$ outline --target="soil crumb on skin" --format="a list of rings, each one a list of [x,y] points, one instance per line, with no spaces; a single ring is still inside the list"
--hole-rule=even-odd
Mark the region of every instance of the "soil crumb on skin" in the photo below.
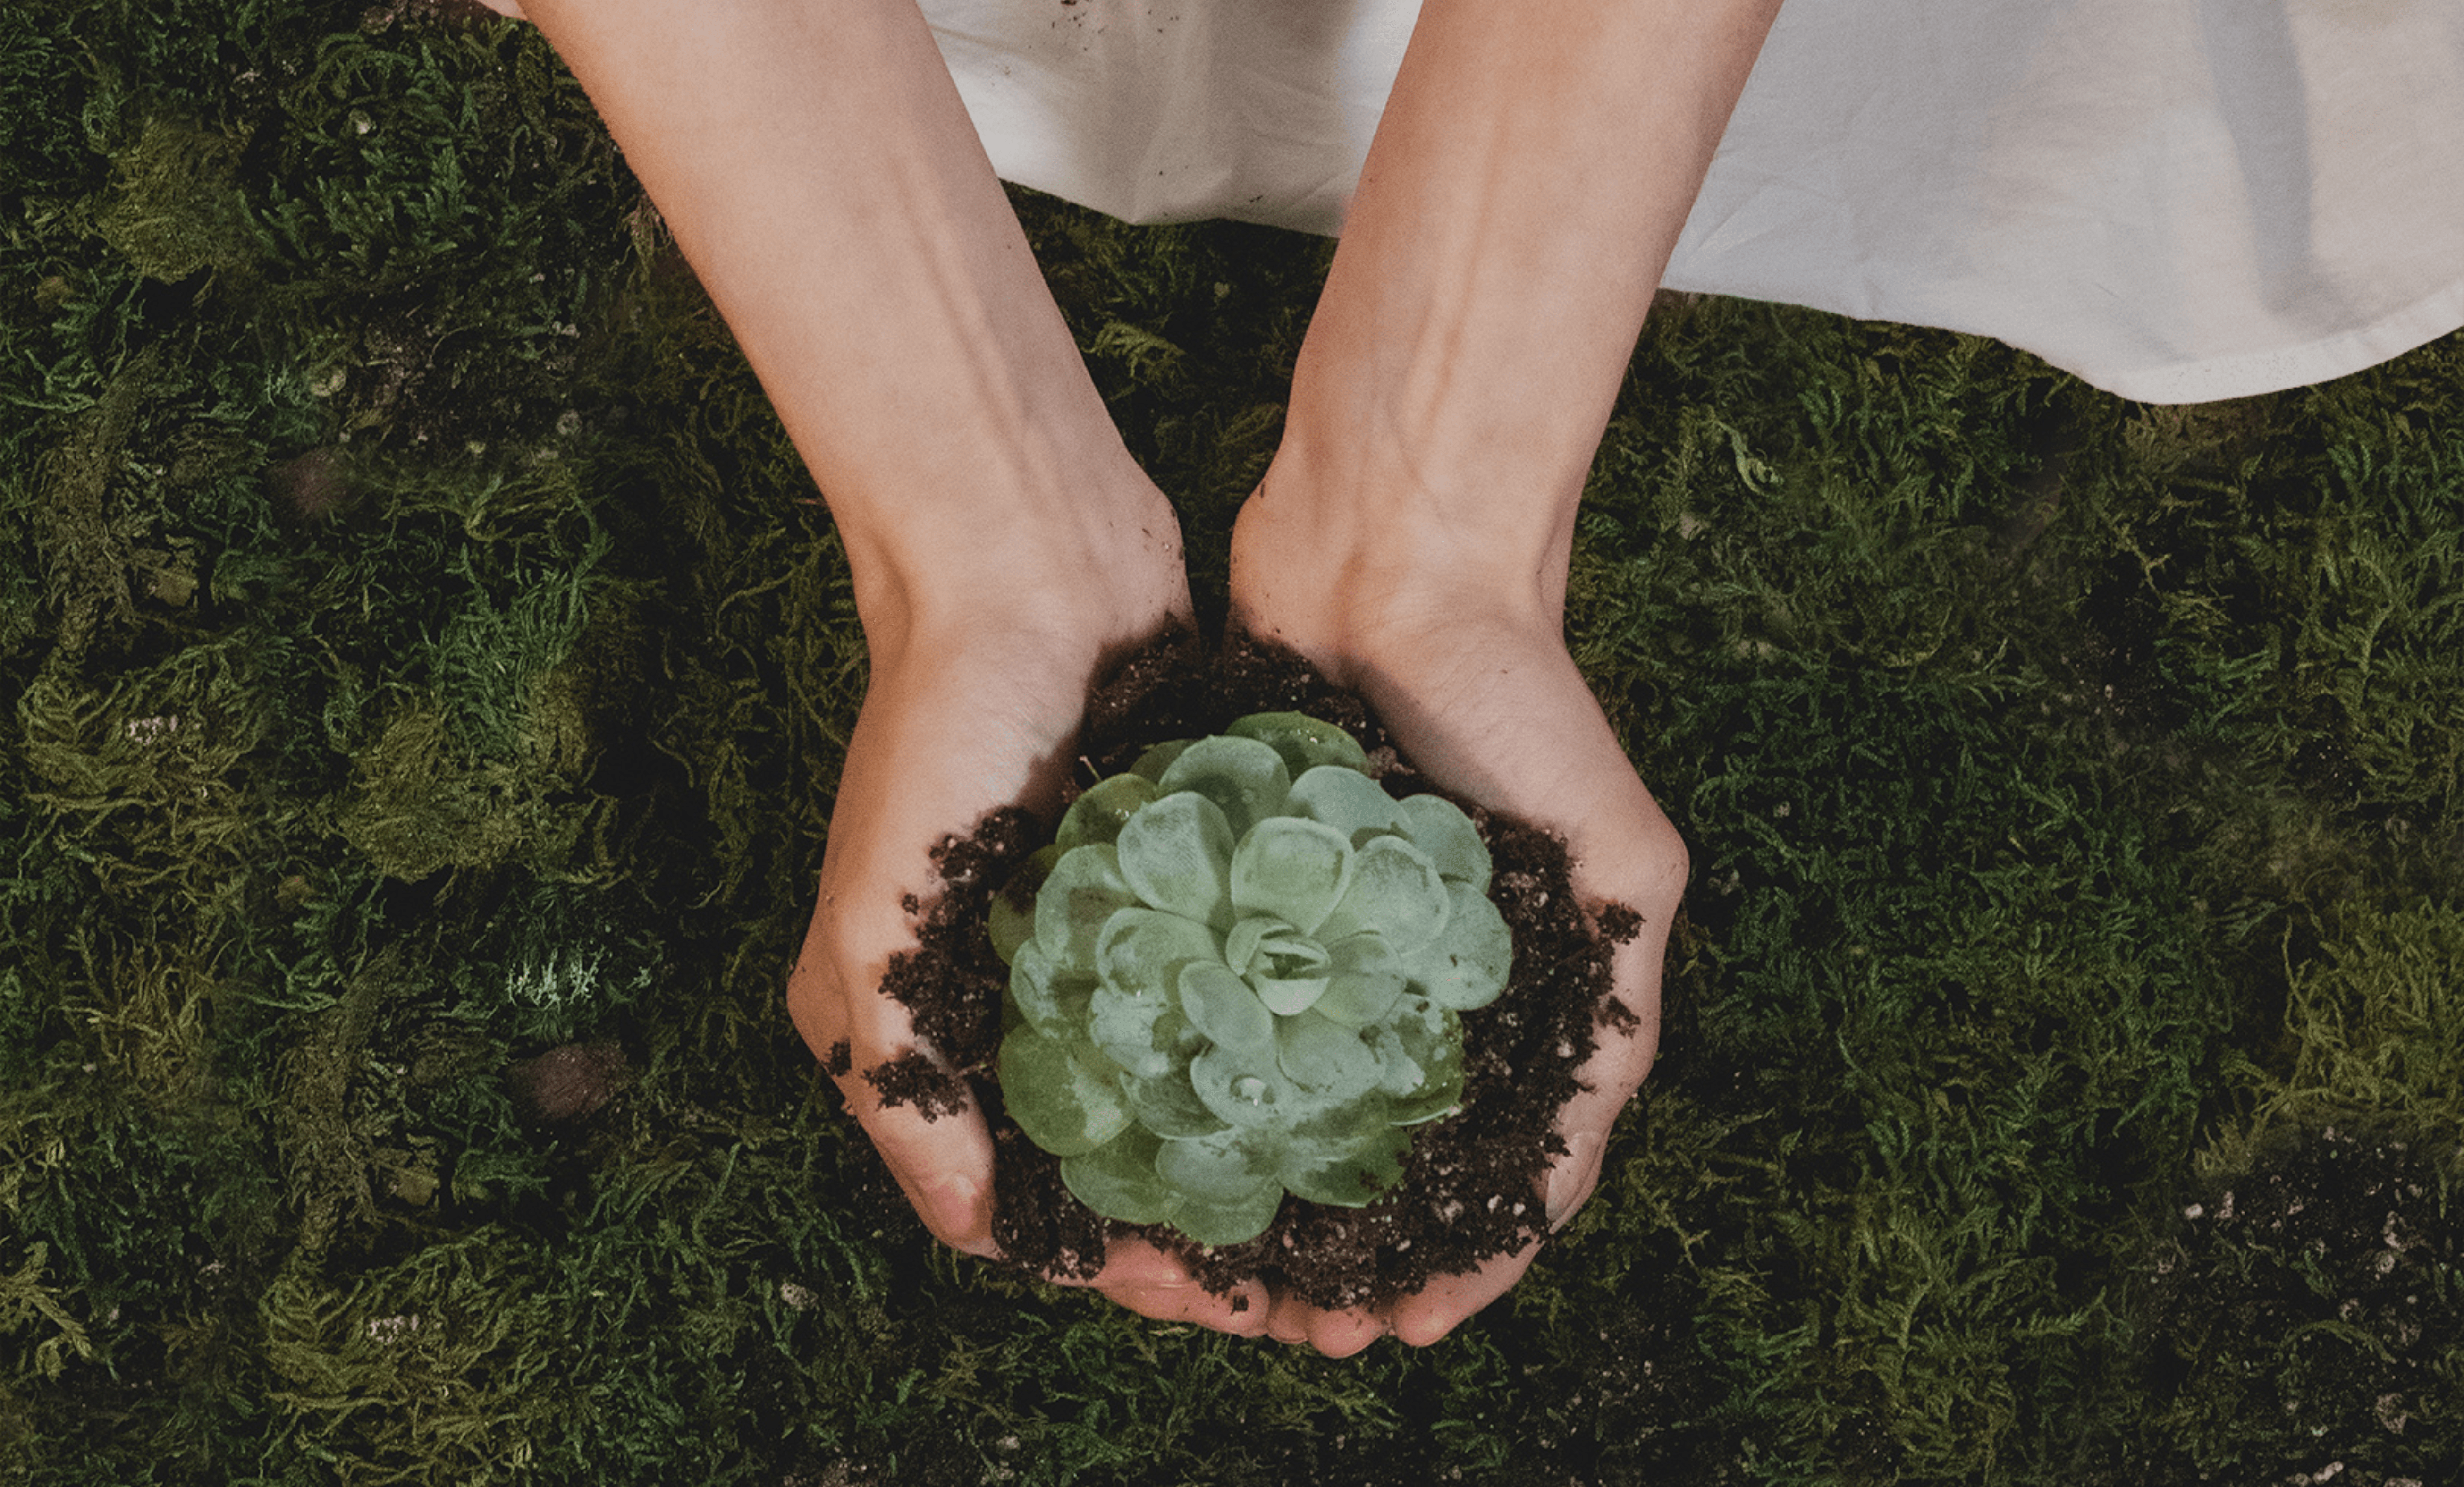
[[[996,1158],[994,1235],[1008,1262],[1026,1272],[1088,1279],[1099,1272],[1111,1238],[1139,1235],[1181,1256],[1200,1282],[1219,1295],[1252,1277],[1324,1308],[1381,1305],[1547,1236],[1540,1188],[1550,1159],[1566,1148],[1552,1129],[1556,1112],[1582,1088],[1574,1072],[1595,1050],[1602,1026],[1621,1032],[1639,1020],[1612,996],[1612,951],[1642,928],[1634,910],[1612,905],[1594,928],[1574,898],[1561,840],[1461,800],[1493,854],[1491,896],[1513,930],[1517,955],[1506,992],[1486,1009],[1465,1014],[1464,1097],[1459,1115],[1417,1129],[1399,1186],[1364,1209],[1325,1208],[1289,1197],[1266,1232],[1243,1245],[1203,1249],[1167,1226],[1133,1226],[1102,1219],[1067,1192],[1056,1159],[1035,1147],[1006,1116],[994,1076],[1007,976],[985,933],[989,900],[1049,833],[1023,810],[993,811],[967,839],[948,838],[935,853],[944,888],[919,924],[919,948],[893,957],[883,990],[909,1008],[918,1030],[970,1082],[992,1128]],[[1344,727],[1362,743],[1383,786],[1397,798],[1435,788],[1406,763],[1361,698],[1331,685],[1297,655],[1236,633],[1210,657],[1191,630],[1166,633],[1101,675],[1091,690],[1068,796],[1126,767],[1155,742],[1212,734],[1249,712],[1296,710]],[[913,1052],[866,1074],[889,1103],[914,1102],[929,1115],[964,1108],[956,1079]]]
[[[919,947],[891,957],[881,990],[909,1009],[916,1033],[959,1069],[975,1076],[988,1070],[999,1049],[1001,998],[1007,985],[1007,970],[993,952],[984,929],[992,895],[1040,844],[1041,828],[1028,811],[1005,807],[987,815],[968,838],[946,837],[930,854],[943,887],[918,927]],[[957,1080],[920,1053],[913,1052],[865,1073],[887,1106],[913,1103],[928,1117],[963,1112],[967,1099]],[[904,904],[911,915],[922,909],[911,895]]]
[[[923,1052],[912,1051],[867,1071],[864,1077],[874,1087],[884,1107],[913,1104],[929,1119],[960,1114],[966,1109],[965,1090],[957,1078],[941,1070]]]

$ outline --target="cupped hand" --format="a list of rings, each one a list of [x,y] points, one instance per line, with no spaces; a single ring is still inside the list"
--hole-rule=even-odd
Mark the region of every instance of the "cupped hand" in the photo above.
[[[1658,1042],[1661,960],[1689,865],[1682,840],[1633,768],[1561,640],[1562,567],[1519,594],[1515,582],[1482,583],[1477,560],[1452,561],[1441,541],[1395,542],[1383,557],[1351,558],[1316,537],[1306,501],[1288,492],[1277,505],[1261,491],[1243,511],[1233,543],[1234,614],[1254,635],[1295,649],[1331,679],[1364,695],[1404,753],[1437,785],[1565,838],[1575,890],[1593,915],[1614,902],[1639,913],[1641,932],[1614,950],[1615,994],[1635,1018],[1621,1027],[1602,1027],[1600,1046],[1577,1075],[1585,1089],[1559,1112],[1555,1127],[1569,1148],[1550,1165],[1542,1197],[1551,1228],[1562,1227],[1595,1187],[1610,1128],[1649,1070]],[[1381,1314],[1325,1312],[1281,1298],[1268,1332],[1328,1352],[1350,1351],[1386,1330],[1416,1346],[1433,1343],[1511,1288],[1537,1255],[1538,1242],[1463,1276],[1440,1277]]]
[[[1025,596],[979,594],[976,602],[868,627],[870,678],[843,768],[810,927],[786,988],[790,1014],[926,1226],[939,1240],[972,1255],[998,1256],[992,1234],[993,1147],[983,1115],[960,1071],[916,1032],[908,1009],[880,990],[892,957],[916,947],[918,914],[908,906],[929,904],[941,890],[930,851],[947,836],[968,834],[989,810],[1012,805],[1055,817],[1089,684],[1105,659],[1188,617],[1189,602],[1175,549],[1168,566],[1153,561],[1168,544],[1151,544],[1143,555],[1087,575],[1080,587],[1024,584]],[[1089,1285],[1143,1315],[1253,1335],[1265,1327],[1269,1301],[1262,1286],[1218,1298],[1201,1289],[1177,1260],[1141,1241],[1116,1244],[1102,1270]],[[886,1099],[870,1074],[915,1054],[945,1076],[946,1108]]]

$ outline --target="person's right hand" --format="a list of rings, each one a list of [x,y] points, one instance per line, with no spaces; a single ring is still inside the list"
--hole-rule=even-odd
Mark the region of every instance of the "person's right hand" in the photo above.
[[[914,903],[929,906],[940,889],[930,850],[946,836],[964,836],[993,809],[1021,805],[1050,821],[1056,816],[1089,684],[1102,662],[1190,614],[1170,513],[1159,495],[1139,544],[1067,579],[1036,576],[1032,555],[1017,554],[1014,592],[979,591],[965,606],[937,607],[929,620],[882,604],[868,631],[871,674],[839,785],[811,926],[788,987],[788,1010],[808,1046],[833,1069],[844,1097],[927,1227],[943,1242],[970,1254],[995,1256],[990,1218],[994,1154],[982,1113],[947,1057],[917,1035],[906,1007],[879,990],[892,956],[916,945]],[[1263,1286],[1216,1298],[1198,1287],[1178,1262],[1144,1243],[1118,1245],[1090,1285],[1140,1314],[1253,1335],[1264,1328],[1269,1307]],[[931,1113],[914,1103],[887,1104],[868,1074],[914,1052],[950,1076],[957,1110]]]
[[[1054,814],[1089,682],[1107,655],[1134,646],[1191,610],[1174,509],[1127,449],[1055,301],[921,11],[911,0],[519,0],[587,94],[759,380],[832,514],[869,655],[869,682],[840,781],[811,927],[788,988],[789,1012],[818,1056],[847,1046],[842,1091],[929,1228],[970,1254],[990,1252],[991,1141],[961,1080],[955,1112],[931,1121],[914,1105],[886,1105],[866,1073],[913,1052],[950,1071],[943,1052],[921,1044],[905,1007],[879,992],[891,958],[915,943],[913,913],[939,892],[930,849],[1005,805]],[[1179,1292],[1179,1267],[1132,1251],[1108,1267],[1100,1284],[1137,1309],[1245,1329],[1259,1319]]]

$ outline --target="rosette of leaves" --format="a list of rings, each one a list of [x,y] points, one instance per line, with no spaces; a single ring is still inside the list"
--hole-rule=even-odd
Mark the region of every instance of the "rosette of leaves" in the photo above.
[[[1009,1111],[1031,1141],[1059,1157],[1065,1185],[1094,1211],[1128,1223],[1168,1223],[1204,1245],[1237,1244],[1265,1231],[1287,1192],[1316,1203],[1361,1207],[1398,1182],[1412,1128],[1452,1112],[1463,1087],[1461,1013],[1496,999],[1511,968],[1511,932],[1487,896],[1490,855],[1465,812],[1435,794],[1395,800],[1369,775],[1362,746],[1338,727],[1291,712],[1243,717],[1222,736],[1162,744],[1082,794],[1011,891],[995,896],[990,935],[1011,972],[999,1076]]]

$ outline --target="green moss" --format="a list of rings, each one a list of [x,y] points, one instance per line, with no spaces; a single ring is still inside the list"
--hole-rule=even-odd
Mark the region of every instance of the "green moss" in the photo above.
[[[0,1478],[14,1482],[910,1481],[2112,1482],[2451,1477],[2458,1469],[2453,1199],[2459,898],[2464,346],[2453,338],[2334,385],[2194,409],[2122,404],[1991,342],[1744,302],[1663,297],[1595,467],[1573,555],[1569,642],[1697,865],[1671,970],[1664,1054],[1583,1214],[1509,1297],[1439,1349],[1326,1360],[1136,1321],[1095,1297],[1004,1278],[934,1250],[781,1013],[866,668],[841,547],[759,387],[568,77],[532,30],[437,8],[94,3],[0,13]],[[1331,243],[1229,223],[1136,230],[1019,189],[1011,195],[1129,445],[1180,507],[1203,612],[1223,610],[1225,533],[1280,436],[1282,401]],[[590,1114],[549,1116],[519,1071],[574,1045],[615,1057]]]
[[[2349,905],[2336,915],[2337,931],[2318,955],[2293,971],[2287,1031],[2297,1049],[2291,1071],[2269,1093],[2251,1122],[2258,1134],[2281,1125],[2362,1124],[2401,1127],[2427,1133],[2464,1131],[2464,987],[2458,987],[2457,969],[2464,965],[2464,911],[2453,903],[2419,902],[2388,913]]]
[[[246,268],[261,250],[244,197],[234,186],[234,170],[248,142],[177,120],[149,120],[137,144],[115,160],[116,185],[110,201],[97,213],[96,226],[102,238],[141,275],[175,283],[203,269],[229,271]]]

